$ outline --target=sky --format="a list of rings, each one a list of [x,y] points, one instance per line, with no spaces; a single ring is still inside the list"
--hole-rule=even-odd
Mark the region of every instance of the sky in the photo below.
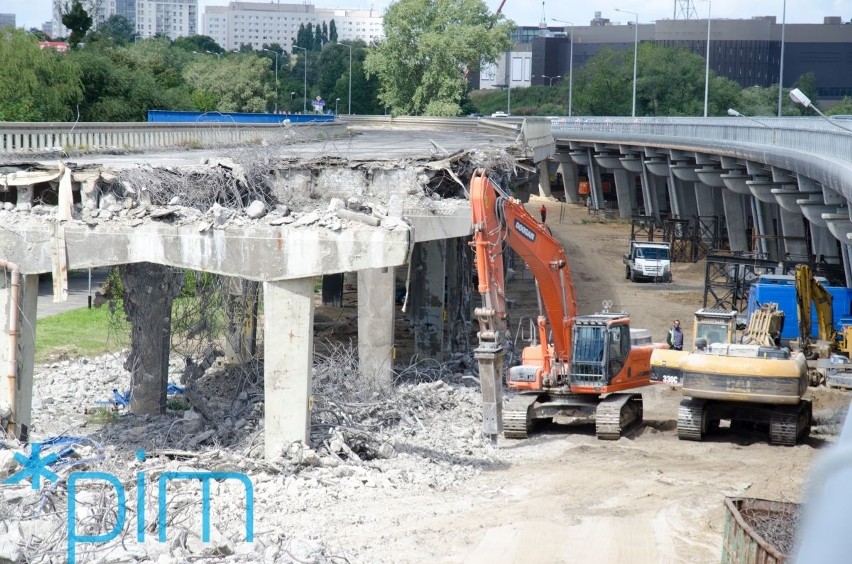
[[[846,23],[852,19],[852,0],[747,0],[712,0],[712,4],[704,0],[695,0],[694,4],[700,18],[706,18],[708,4],[712,9],[712,18],[749,18],[754,16],[775,15],[781,21],[783,5],[787,4],[786,21],[792,23],[822,23],[824,16],[840,16]],[[671,19],[674,14],[674,0],[598,0],[594,3],[569,0],[552,0],[545,2],[544,11],[550,25],[557,25],[551,18],[569,21],[577,25],[587,25],[594,17],[594,11],[600,11],[602,16],[614,22],[623,23],[634,20],[633,16],[615,11],[616,8],[638,13],[640,23],[650,22],[660,19]],[[16,13],[17,27],[41,27],[42,23],[50,19],[52,0],[0,0],[0,13]],[[542,19],[542,0],[506,0],[502,12],[518,25],[537,25]],[[377,0],[371,3],[367,0],[314,0],[314,5],[321,8],[342,8],[367,9],[372,5],[380,11],[387,7],[388,0]],[[200,13],[209,5],[227,5],[227,0],[198,0]],[[486,5],[492,10],[496,10],[501,0],[485,0]],[[289,0],[289,3],[300,3],[299,0]]]

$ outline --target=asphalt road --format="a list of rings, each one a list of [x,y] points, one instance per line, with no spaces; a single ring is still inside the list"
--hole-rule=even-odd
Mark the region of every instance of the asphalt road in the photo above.
[[[68,298],[65,302],[53,303],[53,293],[52,276],[46,275],[41,277],[39,283],[39,293],[37,309],[37,320],[77,308],[87,307],[89,292],[89,270],[84,270],[68,272]],[[91,270],[91,294],[93,298],[95,292],[106,281],[109,269],[99,268]]]

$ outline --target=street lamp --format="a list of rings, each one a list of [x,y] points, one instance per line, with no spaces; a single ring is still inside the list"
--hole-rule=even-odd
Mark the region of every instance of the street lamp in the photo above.
[[[551,77],[544,75],[539,75],[539,77],[550,80],[549,81],[549,86],[553,86],[553,80],[557,79],[562,78],[561,74],[553,77]]]
[[[275,92],[275,104],[274,113],[278,114],[278,97],[279,81],[278,77],[279,61],[279,52],[264,48],[262,50],[267,52],[274,53],[275,57],[275,83],[276,87]]]
[[[560,23],[569,24],[571,28],[570,37],[569,71],[569,84],[568,117],[572,117],[572,101],[573,79],[573,31],[574,23],[557,19],[552,17],[552,20]]]
[[[709,73],[710,51],[710,42],[711,18],[712,0],[702,0],[708,3],[707,37],[706,44],[705,80],[704,105],[704,117],[708,117],[709,84]]]
[[[780,59],[779,80],[778,107],[778,111],[777,113],[778,117],[782,117],[783,82],[784,62],[786,16],[786,0],[783,3],[782,20],[781,43]]]
[[[339,115],[338,114],[338,106],[340,99],[339,97],[335,99],[335,116]]]
[[[636,91],[637,69],[638,45],[638,24],[639,14],[637,13],[619,9],[616,8],[615,11],[624,13],[635,16],[634,27],[634,54],[633,77],[632,109],[632,117],[635,117],[636,113]]]
[[[351,91],[352,85],[352,45],[340,43],[339,45],[346,46],[349,50],[349,74],[348,97],[348,115],[351,115],[351,107],[352,95]]]
[[[729,116],[737,117],[741,117],[753,122],[763,127],[770,128],[770,126],[743,114],[732,108],[728,108],[727,112]]]
[[[294,45],[292,49],[301,49],[305,51],[304,72],[304,84],[303,107],[303,114],[306,114],[307,89],[307,66],[308,62],[307,49],[303,47],[299,47]]]
[[[831,120],[820,111],[803,92],[802,92],[797,88],[795,88],[790,91],[789,96],[792,101],[805,107],[813,109],[815,111],[824,119],[835,126],[848,132],[852,133],[852,129],[843,126],[833,120]]]
[[[221,55],[221,53],[213,52],[208,50],[204,51],[209,54],[212,54],[217,56],[218,59]]]

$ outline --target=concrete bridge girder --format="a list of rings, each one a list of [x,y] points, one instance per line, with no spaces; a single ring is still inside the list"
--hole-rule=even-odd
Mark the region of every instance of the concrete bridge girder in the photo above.
[[[852,240],[849,239],[848,234],[852,233],[852,221],[849,217],[849,213],[845,205],[833,213],[823,213],[822,218],[827,225],[829,232],[839,241],[844,245],[852,245]]]
[[[781,187],[781,185],[770,180],[762,180],[747,180],[745,184],[749,187],[749,192],[757,199],[765,203],[772,204],[778,204],[776,197],[772,194],[772,190]]]
[[[709,166],[705,165],[700,168],[695,169],[695,173],[698,179],[701,183],[714,188],[722,188],[726,186],[721,176],[725,171],[717,166]]]
[[[776,202],[785,210],[795,213],[801,213],[801,206],[796,202],[804,197],[812,199],[817,196],[821,196],[821,192],[802,192],[795,186],[783,185],[782,187],[771,189],[771,193],[775,198]]]
[[[839,206],[831,205],[826,205],[823,201],[805,198],[796,200],[797,205],[800,207],[801,212],[810,223],[816,226],[827,228],[827,223],[823,216],[825,214],[836,214]]]

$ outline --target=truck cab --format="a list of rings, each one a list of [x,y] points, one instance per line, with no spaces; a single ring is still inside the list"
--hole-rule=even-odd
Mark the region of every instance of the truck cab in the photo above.
[[[631,240],[628,244],[628,250],[623,259],[626,269],[626,279],[634,281],[645,279],[667,282],[672,282],[672,276],[669,243],[639,241]]]

